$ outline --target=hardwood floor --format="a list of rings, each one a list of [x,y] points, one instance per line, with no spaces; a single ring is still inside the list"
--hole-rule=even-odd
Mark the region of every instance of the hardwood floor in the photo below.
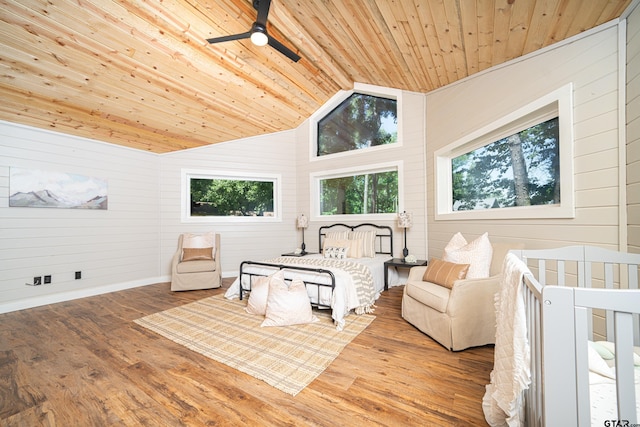
[[[133,319],[225,291],[221,289],[207,291],[171,292],[168,284],[164,283],[0,315],[0,426],[138,426],[289,425],[293,426],[380,425],[478,426],[485,425],[481,402],[493,363],[493,346],[487,346],[454,353],[448,351],[404,321],[400,314],[402,287],[391,288],[377,301],[376,320],[348,346],[323,374],[294,398],[252,377],[202,356],[134,324]]]

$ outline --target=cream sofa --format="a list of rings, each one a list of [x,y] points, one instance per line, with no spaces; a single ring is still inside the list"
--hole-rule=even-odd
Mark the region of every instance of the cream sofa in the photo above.
[[[509,250],[523,247],[518,244],[492,243],[493,253],[489,278],[481,279],[468,279],[456,281],[451,289],[422,280],[427,266],[418,266],[411,268],[402,299],[402,317],[417,328],[450,350],[457,351],[472,347],[495,343],[495,326],[496,322],[494,298],[500,287],[500,275],[504,258]]]
[[[177,250],[172,259],[172,267],[171,290],[176,291],[192,290],[216,288],[220,287],[222,282],[221,277],[220,246],[220,235],[215,233],[215,252],[213,260],[202,260],[182,261],[183,245],[184,235],[180,235]]]

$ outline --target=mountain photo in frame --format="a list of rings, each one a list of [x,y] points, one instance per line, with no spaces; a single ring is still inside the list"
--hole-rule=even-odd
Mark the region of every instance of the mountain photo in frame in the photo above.
[[[108,186],[106,180],[88,176],[57,172],[17,168],[12,167],[10,170],[9,207],[63,208],[70,209],[108,210]]]

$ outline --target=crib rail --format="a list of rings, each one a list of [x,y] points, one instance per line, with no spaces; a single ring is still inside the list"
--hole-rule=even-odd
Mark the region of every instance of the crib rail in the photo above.
[[[633,345],[638,345],[640,302],[638,287],[638,270],[640,255],[619,253],[600,248],[576,246],[551,250],[534,250],[512,251],[534,269],[539,277],[527,272],[523,277],[522,292],[525,304],[531,364],[531,385],[525,393],[525,415],[528,426],[578,426],[591,425],[591,406],[589,392],[589,374],[588,341],[593,339],[593,311],[597,310],[606,312],[606,339],[615,343],[616,349],[615,365],[616,369],[617,420],[623,420],[631,425],[637,422],[633,359]],[[554,286],[548,286],[549,276],[555,276]],[[602,265],[598,274],[593,274],[595,264]],[[591,288],[597,280],[599,289]],[[568,267],[570,261],[574,266]]]

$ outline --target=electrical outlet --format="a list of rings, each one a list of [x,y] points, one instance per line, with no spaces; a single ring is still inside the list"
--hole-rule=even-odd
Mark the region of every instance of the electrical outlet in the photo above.
[[[41,285],[42,283],[42,278],[41,276],[37,276],[33,278],[33,285],[36,286]]]
[[[75,279],[78,280],[82,278],[82,272],[80,271],[76,271],[75,274]]]
[[[52,280],[52,276],[50,275],[45,275],[44,278],[44,284],[50,284]]]

